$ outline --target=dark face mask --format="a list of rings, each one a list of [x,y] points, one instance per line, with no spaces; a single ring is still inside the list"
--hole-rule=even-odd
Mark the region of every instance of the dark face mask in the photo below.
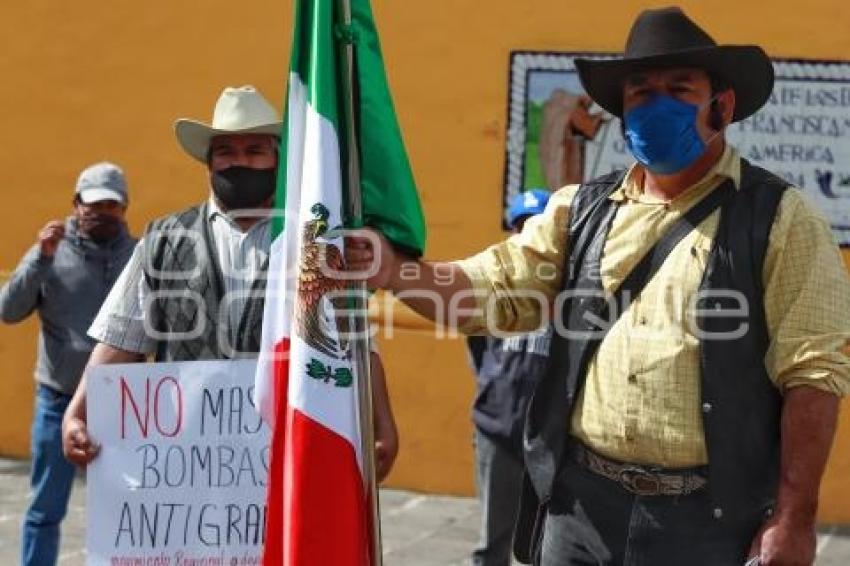
[[[226,169],[211,173],[211,182],[213,193],[222,204],[229,210],[235,210],[258,207],[273,195],[276,187],[276,168],[258,169],[239,166],[232,166]]]
[[[119,218],[112,215],[99,213],[83,215],[78,218],[78,228],[81,233],[95,242],[101,244],[110,241],[119,235],[123,221]]]

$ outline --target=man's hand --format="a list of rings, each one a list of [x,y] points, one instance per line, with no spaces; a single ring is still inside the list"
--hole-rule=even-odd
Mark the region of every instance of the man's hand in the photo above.
[[[811,518],[794,517],[789,513],[778,513],[766,522],[756,535],[750,550],[748,557],[759,557],[761,566],[811,566],[815,560],[816,548],[815,519]]]
[[[459,265],[449,262],[432,262],[411,258],[395,250],[382,234],[369,228],[347,232],[346,240],[346,268],[352,278],[365,281],[370,289],[383,289],[391,291],[410,308],[427,319],[444,324],[463,326],[476,306],[476,300],[470,279]]]
[[[38,234],[38,240],[41,255],[47,257],[53,257],[58,247],[59,243],[65,234],[65,227],[63,221],[54,220],[47,223]]]
[[[62,424],[62,442],[63,452],[66,459],[77,466],[84,467],[96,457],[99,452],[100,447],[93,442],[88,432],[86,422],[80,418],[71,416],[66,414]]]
[[[381,233],[369,228],[349,232],[346,237],[345,254],[347,270],[356,274],[363,274],[359,278],[365,280],[369,288],[378,289],[390,289],[400,260],[392,246]]]
[[[379,484],[384,480],[391,470],[399,451],[399,440],[397,430],[394,422],[386,423],[376,421],[375,426],[375,461],[376,479]]]
[[[375,470],[376,480],[379,484],[389,473],[399,452],[399,441],[397,428],[393,414],[387,386],[385,373],[381,358],[376,352],[370,352],[370,361],[372,384],[373,415],[375,448]]]
[[[142,361],[145,357],[141,354],[116,348],[104,343],[98,343],[94,348],[75,392],[64,414],[62,425],[62,446],[64,455],[67,460],[79,466],[84,467],[97,456],[101,447],[92,441],[87,428],[86,391],[88,378],[87,373],[88,368],[96,365],[112,363],[129,363]]]

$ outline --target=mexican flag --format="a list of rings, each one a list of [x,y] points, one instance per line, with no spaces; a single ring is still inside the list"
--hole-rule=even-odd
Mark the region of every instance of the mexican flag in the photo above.
[[[345,306],[347,283],[334,274],[343,270],[343,242],[338,229],[366,224],[379,230],[395,245],[415,256],[424,249],[424,221],[389,93],[369,0],[300,0],[295,3],[294,31],[280,164],[263,331],[262,347],[255,385],[256,405],[273,428],[264,565],[305,565],[364,566],[370,564],[367,493],[361,449],[355,348],[363,347],[345,331],[345,318],[333,314]],[[357,144],[362,206],[360,218],[347,214],[349,144]],[[354,85],[349,85],[342,49],[348,44],[354,45]],[[348,90],[354,90],[353,120],[347,112]],[[351,21],[343,18],[343,1],[350,3]]]

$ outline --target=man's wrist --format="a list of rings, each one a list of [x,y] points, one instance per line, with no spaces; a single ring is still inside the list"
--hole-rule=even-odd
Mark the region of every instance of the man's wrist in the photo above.
[[[780,522],[801,526],[813,526],[816,522],[818,505],[816,500],[807,500],[781,501],[777,508],[775,515],[776,519]]]
[[[397,293],[405,290],[405,282],[412,280],[417,280],[421,278],[422,267],[417,260],[404,257],[397,259],[391,267],[387,287],[392,293]]]

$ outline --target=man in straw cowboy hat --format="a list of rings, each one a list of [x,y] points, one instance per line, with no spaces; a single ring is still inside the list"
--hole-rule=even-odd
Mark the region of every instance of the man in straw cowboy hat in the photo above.
[[[534,330],[555,313],[550,369],[537,388],[528,412],[524,436],[527,481],[513,546],[520,558],[548,565],[583,564],[732,565],[758,558],[765,564],[811,564],[814,556],[818,488],[834,433],[840,397],[850,391],[850,284],[828,225],[794,187],[743,159],[725,142],[724,129],[756,112],[770,96],[774,80],[771,62],[757,46],[719,46],[677,7],[642,12],[634,23],[621,59],[576,61],[579,76],[588,94],[603,108],[623,119],[626,142],[637,161],[631,168],[555,192],[544,213],[528,220],[522,232],[472,258],[454,263],[409,262],[383,242],[377,250],[366,237],[354,237],[347,248],[350,269],[378,268],[369,284],[405,293],[408,304],[427,317],[454,320],[468,333]],[[447,313],[432,298],[414,299],[413,289],[424,289],[465,310]]]
[[[88,365],[135,362],[152,355],[158,361],[185,361],[255,357],[259,351],[270,237],[270,208],[273,203],[278,163],[278,145],[282,122],[269,102],[251,86],[224,89],[216,104],[211,124],[180,118],[174,125],[178,142],[189,155],[207,167],[211,192],[208,201],[152,222],[88,332],[97,342]],[[389,402],[380,357],[373,351],[371,357],[374,381],[376,460],[378,480],[387,475],[398,451],[397,433]],[[85,386],[84,376],[63,421],[63,447],[67,459],[83,467],[97,455],[97,449],[86,429]]]

